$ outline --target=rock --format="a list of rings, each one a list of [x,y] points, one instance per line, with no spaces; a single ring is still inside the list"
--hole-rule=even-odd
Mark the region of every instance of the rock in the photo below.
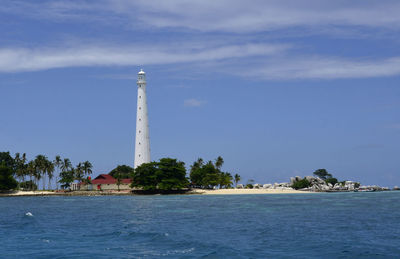
[[[307,181],[308,179],[309,182],[313,182],[315,178],[311,176],[307,176],[305,177]]]
[[[268,189],[273,187],[273,185],[271,184],[264,184],[263,187],[264,189]]]
[[[257,183],[253,185],[253,188],[259,189],[261,186],[261,185]]]
[[[327,185],[322,185],[321,187],[323,191],[329,191],[331,188]]]

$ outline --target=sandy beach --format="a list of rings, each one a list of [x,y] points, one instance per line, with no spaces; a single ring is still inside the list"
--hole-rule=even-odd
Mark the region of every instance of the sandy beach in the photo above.
[[[54,195],[58,194],[58,193],[50,191],[16,191],[14,192],[4,193],[0,193],[0,197],[3,196],[39,196],[50,195]]]
[[[186,194],[212,195],[234,195],[257,194],[291,194],[308,193],[312,192],[308,192],[286,189],[225,189],[211,190],[199,189],[195,189]],[[127,191],[119,191],[121,192],[113,191],[105,191],[101,192],[93,191],[83,191],[63,192],[41,191],[18,191],[14,192],[6,193],[1,193],[0,197],[27,196],[55,196],[89,196],[112,195],[132,195],[132,193]]]
[[[230,195],[251,194],[286,194],[311,193],[302,191],[287,189],[224,189],[212,190],[196,189],[192,191],[195,193],[207,195]]]

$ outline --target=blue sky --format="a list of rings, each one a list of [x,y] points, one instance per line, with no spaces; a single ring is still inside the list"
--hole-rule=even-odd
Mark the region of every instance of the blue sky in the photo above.
[[[106,173],[119,164],[133,165],[136,98],[136,76],[141,67],[147,72],[151,149],[152,158],[175,157],[190,165],[198,156],[210,161],[220,155],[225,159],[225,170],[242,175],[243,182],[251,178],[260,183],[284,182],[294,175],[307,176],[319,168],[324,168],[340,179],[358,180],[365,184],[400,185],[400,15],[400,1],[285,1],[198,1],[194,0],[146,1],[108,0],[86,1],[21,1],[2,0],[0,8],[0,82],[2,119],[0,125],[0,151],[26,152],[30,159],[40,153],[52,158],[57,154],[71,159],[74,164],[87,160],[93,162],[95,174]]]

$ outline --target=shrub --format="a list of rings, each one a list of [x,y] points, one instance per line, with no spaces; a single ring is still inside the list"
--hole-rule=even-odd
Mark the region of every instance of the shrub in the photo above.
[[[253,189],[253,185],[252,184],[248,184],[244,187],[247,189]]]
[[[38,188],[37,186],[33,181],[29,180],[30,181],[21,182],[19,185],[20,188],[26,190],[37,190]]]
[[[14,189],[16,189],[18,185],[18,182],[14,179],[12,175],[13,171],[12,168],[6,166],[5,162],[1,162],[3,163],[0,163],[0,191],[6,191]]]
[[[305,178],[301,180],[294,183],[291,187],[297,190],[300,189],[306,188],[311,186],[311,182],[309,181]]]
[[[324,181],[328,184],[329,183],[331,183],[333,185],[334,185],[339,182],[338,181],[336,178],[329,178]]]

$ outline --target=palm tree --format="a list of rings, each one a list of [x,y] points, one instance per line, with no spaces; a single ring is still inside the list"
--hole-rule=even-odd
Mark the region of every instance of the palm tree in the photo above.
[[[37,180],[43,179],[43,191],[45,188],[45,181],[46,165],[47,157],[43,155],[37,155],[35,159],[35,163],[37,171]]]
[[[63,158],[65,159],[61,162],[61,166],[60,167],[63,172],[67,171],[72,168],[72,166],[71,161],[67,158]]]
[[[220,170],[224,162],[223,158],[220,156],[218,156],[215,163],[215,167],[219,170]]]
[[[25,171],[24,169],[26,161],[26,157],[25,152],[21,158],[20,153],[16,153],[14,158],[16,170],[16,177],[18,177],[23,183],[25,180]]]
[[[30,182],[33,183],[33,176],[35,176],[36,172],[36,167],[34,161],[32,160],[33,161],[29,161],[27,165],[27,173],[29,174],[30,178]],[[34,185],[31,185],[31,191],[33,186]]]
[[[191,167],[190,173],[191,171],[191,173],[200,168],[204,165],[204,162],[202,158],[198,158],[197,161],[195,161]]]
[[[89,161],[85,161],[83,164],[83,170],[85,174],[85,175],[89,176],[88,175],[92,174],[92,167],[93,167],[91,163]]]
[[[45,171],[48,177],[48,190],[52,189],[51,188],[51,181],[53,177],[54,169],[54,164],[50,161],[46,159],[45,164]]]
[[[27,162],[26,153],[23,153],[22,156],[21,160],[22,170],[22,179],[24,183],[25,181],[25,176],[29,175],[28,174],[27,167]]]
[[[60,156],[58,154],[55,158],[55,160],[53,162],[54,166],[57,168],[56,177],[56,188],[58,191],[58,178],[60,171],[60,169],[62,164],[62,160]]]
[[[83,166],[83,164],[82,163],[78,163],[77,167],[76,165],[75,175],[75,179],[79,181],[77,182],[82,182],[84,173]],[[79,187],[80,190],[80,185],[78,185]]]
[[[235,174],[234,177],[235,185],[237,188],[237,184],[241,179],[241,178],[239,174]]]

